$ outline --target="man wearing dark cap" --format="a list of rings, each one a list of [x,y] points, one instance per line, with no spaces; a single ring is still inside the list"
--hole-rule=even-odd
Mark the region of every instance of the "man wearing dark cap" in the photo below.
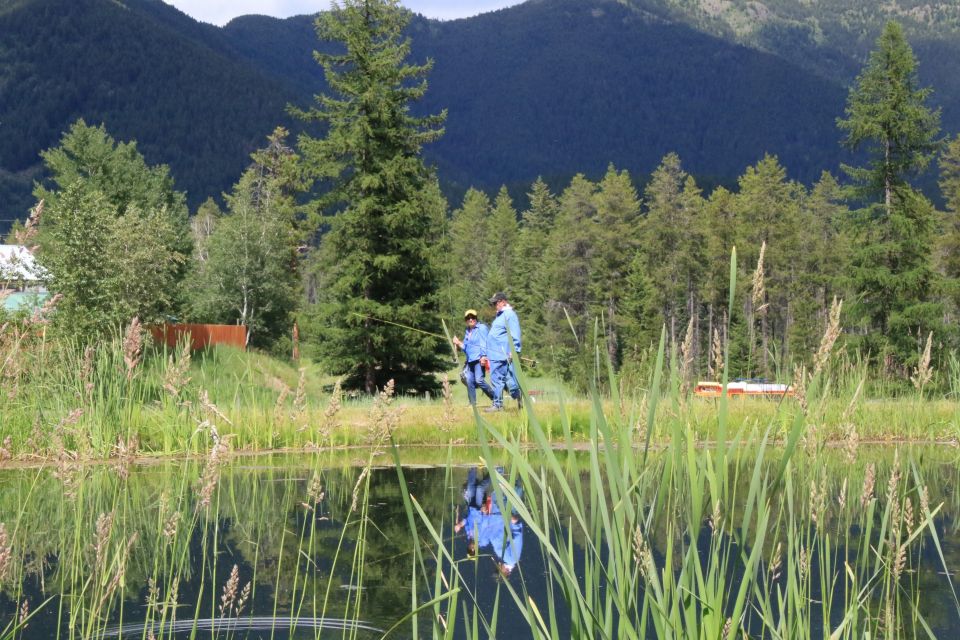
[[[513,366],[510,339],[518,356],[521,351],[521,334],[518,316],[509,303],[505,293],[497,292],[489,301],[495,307],[497,315],[490,327],[487,342],[487,355],[490,365],[491,382],[493,387],[493,405],[487,411],[498,411],[503,409],[503,391],[505,386],[513,399],[521,403],[521,393]]]

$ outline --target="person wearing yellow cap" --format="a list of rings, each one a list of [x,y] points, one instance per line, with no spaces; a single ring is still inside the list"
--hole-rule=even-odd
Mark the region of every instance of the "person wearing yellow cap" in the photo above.
[[[467,388],[468,400],[471,405],[476,405],[476,389],[480,388],[487,397],[493,400],[493,392],[485,378],[486,374],[484,366],[486,359],[488,329],[485,324],[478,322],[477,312],[473,309],[468,309],[463,316],[467,327],[462,342],[456,335],[452,341],[465,353],[467,362],[464,371],[464,377]]]

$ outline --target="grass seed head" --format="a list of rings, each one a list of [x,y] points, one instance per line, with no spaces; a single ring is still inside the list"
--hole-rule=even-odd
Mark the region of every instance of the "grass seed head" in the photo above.
[[[865,509],[873,498],[876,476],[876,472],[874,463],[869,463],[866,468],[864,484],[860,499],[861,508]]]
[[[126,366],[126,375],[128,380],[132,380],[138,366],[142,360],[144,343],[144,332],[139,317],[135,316],[131,321],[126,330],[123,345],[124,362]]]
[[[932,379],[933,373],[933,369],[930,365],[931,360],[932,332],[929,332],[924,350],[910,379],[917,391],[922,391],[925,385]]]
[[[834,345],[841,332],[840,321],[840,316],[843,302],[834,297],[829,314],[828,322],[818,350],[814,358],[814,368],[813,375],[814,377],[821,373],[829,360]]]
[[[4,523],[0,523],[0,584],[4,584],[12,571],[12,565],[13,551],[11,542]]]

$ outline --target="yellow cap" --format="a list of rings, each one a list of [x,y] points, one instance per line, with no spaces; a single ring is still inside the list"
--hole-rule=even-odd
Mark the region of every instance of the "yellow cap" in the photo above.
[[[474,309],[467,309],[464,314],[464,318],[466,319],[471,316],[475,317],[475,319],[478,315],[476,310]]]

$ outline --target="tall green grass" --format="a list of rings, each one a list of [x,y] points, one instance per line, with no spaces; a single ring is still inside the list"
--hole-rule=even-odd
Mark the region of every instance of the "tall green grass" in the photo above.
[[[897,458],[884,485],[873,465],[857,471],[859,443],[851,437],[845,453],[852,470],[838,487],[821,466],[804,464],[803,457],[824,455],[823,440],[815,429],[828,411],[829,379],[822,370],[802,379],[805,390],[801,402],[780,405],[767,424],[731,426],[727,396],[719,398],[711,443],[703,447],[686,410],[690,403],[674,352],[663,396],[661,375],[666,348],[663,332],[646,397],[626,411],[616,393],[620,386],[610,365],[606,372],[616,411],[608,411],[596,387],[603,373],[598,365],[591,400],[589,466],[585,478],[571,472],[570,463],[578,453],[569,420],[562,421],[563,446],[558,449],[528,402],[526,435],[539,456],[534,462],[525,443],[477,415],[481,459],[510,508],[518,513],[543,554],[549,597],[538,602],[527,590],[525,576],[502,582],[503,591],[523,614],[530,635],[537,638],[711,638],[894,638],[933,635],[917,604],[922,597],[915,575],[922,543],[936,547],[942,570],[948,571],[934,520],[941,507],[933,503],[914,461]],[[433,637],[449,637],[455,627],[472,637],[497,634],[497,616],[456,607],[470,590],[470,582],[444,535],[444,523],[434,523],[414,495],[405,496],[412,535],[427,529],[433,541],[437,580],[421,570],[423,598],[433,611],[422,619]],[[493,461],[499,450],[511,461],[509,476],[500,475]],[[664,452],[650,455],[654,431],[666,435]],[[731,292],[735,289],[735,256],[731,263]],[[770,450],[773,434],[779,434],[781,447]],[[516,482],[525,488],[523,500],[515,491]],[[960,600],[952,598],[960,622]],[[414,615],[413,634],[422,631]]]

